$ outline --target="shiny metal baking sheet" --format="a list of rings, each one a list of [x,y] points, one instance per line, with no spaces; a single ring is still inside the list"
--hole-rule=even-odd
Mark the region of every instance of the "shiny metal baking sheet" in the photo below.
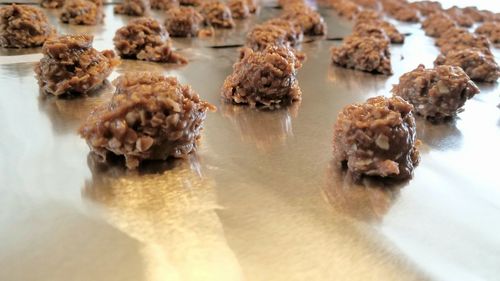
[[[237,29],[220,32],[212,39],[174,39],[174,46],[191,60],[186,67],[124,60],[110,79],[126,71],[141,70],[160,71],[190,85],[204,98],[218,107],[218,111],[207,116],[200,151],[188,160],[149,164],[136,172],[126,171],[118,165],[105,166],[94,161],[85,142],[76,135],[77,127],[93,107],[109,98],[113,87],[107,86],[99,94],[87,98],[59,99],[40,97],[32,66],[40,57],[40,49],[1,50],[0,65],[0,280],[106,280],[454,280],[498,280],[500,273],[500,184],[498,179],[500,152],[499,84],[479,84],[482,92],[466,104],[466,109],[455,122],[436,125],[418,119],[418,138],[422,140],[421,161],[411,181],[389,186],[368,179],[356,185],[331,165],[332,126],[341,107],[377,95],[390,95],[389,90],[401,74],[414,68],[421,62],[430,67],[438,51],[415,25],[398,25],[402,30],[411,33],[404,45],[392,47],[393,76],[377,76],[331,66],[329,48],[339,42],[318,40],[301,45],[308,58],[298,76],[303,95],[302,102],[277,111],[261,111],[221,103],[219,96],[221,86],[237,56],[237,48],[213,48],[209,46],[242,43],[250,25],[278,13],[277,9],[263,8],[259,17],[238,23]],[[105,26],[80,27],[58,24],[55,11],[47,11],[61,33],[89,33],[94,35],[96,49],[111,48],[114,31],[132,18],[113,15],[111,6],[106,6]],[[338,18],[329,10],[321,10],[329,26],[329,37],[349,34],[350,23]]]

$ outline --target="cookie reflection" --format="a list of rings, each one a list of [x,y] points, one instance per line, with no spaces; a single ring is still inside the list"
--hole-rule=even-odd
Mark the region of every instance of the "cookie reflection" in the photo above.
[[[40,47],[35,47],[33,48],[0,48],[0,56],[17,56],[26,55],[41,54],[42,52],[42,48]]]
[[[300,102],[296,102],[288,106],[273,110],[257,109],[246,106],[223,103],[220,108],[223,115],[230,120],[233,125],[237,127],[242,140],[246,142],[253,143],[258,149],[266,151],[270,150],[276,146],[283,145],[288,137],[293,135],[292,120],[297,117]]]
[[[87,96],[71,97],[57,97],[40,93],[38,100],[39,109],[47,115],[51,121],[54,132],[60,134],[75,133],[82,122],[84,121],[94,108],[111,98],[113,88],[111,84],[106,80],[105,84],[95,92]]]
[[[142,71],[146,69],[150,72],[154,72],[165,73],[170,76],[177,76],[175,77],[183,76],[179,71],[180,68],[184,67],[184,65],[178,64],[172,64],[142,61],[127,59],[122,59],[120,65],[116,67],[116,72],[119,76],[129,72],[138,71]],[[191,50],[186,50],[188,51],[178,52],[189,59],[190,63],[196,54]]]
[[[139,171],[127,171],[118,163],[99,164],[91,153],[88,160],[92,173],[92,179],[85,184],[82,196],[99,206],[99,213],[113,226],[141,242],[141,253],[145,266],[145,280],[241,280],[241,275],[239,266],[225,239],[221,223],[215,211],[219,208],[216,202],[213,182],[201,175],[198,162],[193,156],[189,161],[178,160],[146,163]]]
[[[355,219],[367,222],[380,222],[391,207],[399,195],[400,191],[404,184],[403,182],[398,182],[376,178],[365,177],[360,181],[354,181],[351,175],[334,163],[330,163],[327,172],[327,177],[326,184],[322,187],[322,192],[327,202],[339,213]]]
[[[456,119],[447,120],[446,122],[432,123],[428,121],[421,117],[416,120],[417,124],[417,138],[432,149],[436,149],[441,151],[448,150],[456,150],[460,149],[463,141],[463,137],[461,132],[456,126]]]

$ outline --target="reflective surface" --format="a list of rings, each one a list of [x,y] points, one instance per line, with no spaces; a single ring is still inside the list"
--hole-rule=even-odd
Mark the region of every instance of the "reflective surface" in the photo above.
[[[371,180],[354,183],[331,164],[332,125],[339,111],[345,105],[376,95],[386,95],[402,73],[414,69],[420,62],[430,66],[438,53],[431,39],[425,37],[416,25],[399,25],[402,31],[412,33],[403,46],[392,46],[393,77],[378,76],[330,66],[329,47],[339,42],[319,40],[301,46],[308,58],[298,76],[303,95],[303,102],[278,111],[261,111],[220,103],[220,88],[237,56],[237,49],[213,49],[209,45],[242,42],[246,25],[240,21],[238,31],[225,31],[214,39],[175,39],[174,45],[192,61],[185,67],[125,60],[112,75],[111,80],[124,71],[137,70],[161,71],[191,85],[203,98],[218,106],[218,111],[207,116],[200,151],[188,160],[147,164],[136,172],[125,171],[119,163],[98,164],[88,155],[89,149],[76,133],[79,124],[93,107],[109,98],[112,88],[109,84],[95,97],[68,99],[41,98],[32,68],[40,50],[0,50],[0,126],[2,130],[0,141],[0,280],[375,280],[497,280],[500,275],[500,186],[497,175],[500,155],[500,101],[498,84],[480,84],[482,92],[466,104],[466,109],[455,122],[437,125],[418,119],[418,137],[422,140],[421,163],[411,181],[397,185]],[[113,15],[107,5],[105,27],[74,27],[58,25],[60,32],[88,32],[96,35],[95,48],[110,48],[114,31],[131,18]],[[336,18],[330,10],[323,10],[331,37],[349,34],[350,23]],[[266,8],[255,22],[280,11]]]

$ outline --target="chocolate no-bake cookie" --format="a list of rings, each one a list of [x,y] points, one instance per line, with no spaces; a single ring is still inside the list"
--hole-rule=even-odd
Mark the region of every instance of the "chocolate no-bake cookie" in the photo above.
[[[452,28],[447,31],[441,34],[441,36],[436,40],[436,44],[440,49],[443,54],[447,54],[450,51],[473,48],[481,49],[484,53],[491,54],[490,45],[489,41],[486,36],[482,35],[475,34],[470,32],[466,29],[462,28]]]
[[[261,106],[271,108],[276,108],[301,99],[301,93],[296,76],[296,71],[302,65],[289,46],[268,46],[265,50],[261,51],[246,50],[242,59],[233,65],[233,73],[226,78],[222,90],[222,96],[224,100],[238,104],[247,104],[252,107]]]
[[[180,4],[178,0],[150,0],[150,3],[151,9],[160,10],[168,10],[174,8],[179,7]]]
[[[338,1],[335,1],[331,2],[332,7],[338,14],[338,15],[347,19],[352,19],[356,17],[360,12],[361,14],[362,8],[358,5],[348,0],[342,0]]]
[[[369,37],[386,41],[390,40],[385,31],[381,28],[375,25],[367,23],[359,23],[354,26],[354,27],[352,35],[354,36],[365,37]]]
[[[203,23],[203,16],[192,7],[180,7],[168,10],[166,17],[165,26],[168,33],[173,37],[196,37]]]
[[[269,25],[276,26],[282,29],[286,32],[286,41],[293,47],[299,44],[303,39],[303,34],[301,26],[295,23],[279,18],[275,18],[268,20],[263,23],[265,25]]]
[[[215,110],[214,106],[204,101],[187,85],[182,85],[175,77],[165,77],[159,73],[145,72],[129,72],[119,77],[113,82],[116,88],[115,92],[109,103],[97,107],[87,119],[80,129],[81,136],[86,139],[91,150],[105,161],[108,154],[123,155],[126,161],[126,166],[130,169],[136,169],[143,160],[165,160],[169,157],[180,158],[186,157],[190,153],[196,151],[207,110]]]
[[[480,82],[495,82],[500,76],[500,68],[491,54],[485,53],[481,49],[469,48],[465,49],[449,51],[446,55],[442,54],[434,61],[434,65],[449,65],[458,66],[462,68],[472,80]]]
[[[469,6],[462,9],[462,13],[463,13],[471,18],[476,22],[482,22],[485,20],[485,16],[483,14],[477,7],[473,6]]]
[[[420,13],[421,15],[426,16],[427,16],[435,12],[443,10],[442,9],[442,4],[436,1],[416,1],[418,2],[413,2],[409,4],[411,8],[417,9]]]
[[[349,105],[340,112],[334,127],[333,150],[334,161],[341,165],[345,164],[353,177],[359,179],[362,175],[385,177],[400,179],[407,179],[411,177],[414,169],[420,160],[417,145],[415,120],[412,113],[413,106],[399,97],[387,98],[380,96],[368,99],[365,103]]]
[[[361,6],[366,9],[371,10],[377,10],[381,8],[381,4],[379,0],[350,0],[357,4]]]
[[[60,17],[61,22],[76,25],[95,25],[103,22],[104,16],[103,10],[101,6],[91,1],[87,0],[67,0],[62,10]]]
[[[114,45],[119,55],[124,58],[128,58],[148,61],[174,63],[182,64],[187,63],[187,59],[178,54],[174,53],[171,40],[169,39],[169,35],[161,24],[157,20],[150,18],[140,18],[131,21],[125,26],[117,30],[113,39]]]
[[[323,19],[319,13],[309,8],[305,8],[297,6],[294,8],[287,9],[281,17],[283,19],[290,21],[294,24],[301,27],[303,34],[308,35],[325,35],[327,30],[327,26]]]
[[[285,30],[278,26],[266,24],[261,24],[253,27],[251,31],[247,34],[246,41],[246,46],[247,46],[255,51],[259,51],[264,50],[268,46],[273,46],[284,45],[288,43],[286,36],[287,35]]]
[[[283,9],[287,9],[293,6],[300,6],[307,5],[305,1],[306,0],[278,0],[278,6],[282,8]]]
[[[417,10],[412,7],[404,1],[392,0],[386,0],[382,2],[384,11],[392,17],[400,21],[407,22],[419,22],[420,20],[419,14]]]
[[[382,29],[389,38],[392,43],[399,44],[403,43],[405,38],[403,34],[399,32],[395,26],[389,22],[379,19],[359,19],[358,17],[355,23],[354,30],[356,32],[362,31],[368,27],[368,29],[377,28]]]
[[[378,12],[374,10],[364,10],[362,11],[356,15],[355,20],[356,18],[356,22],[367,21],[376,20],[380,20],[382,19],[382,15]]]
[[[495,44],[500,44],[500,21],[489,21],[484,23],[477,28],[476,27],[475,33],[480,34],[487,36],[490,41],[491,42]]]
[[[64,6],[65,0],[41,0],[40,4],[43,8],[54,9],[60,8]]]
[[[258,1],[256,0],[246,0],[247,5],[250,13],[253,14],[257,12],[258,6]]]
[[[233,20],[231,11],[227,5],[219,1],[215,0],[209,0],[206,2],[202,3],[201,7],[200,12],[203,16],[207,25],[220,28],[232,28],[236,25]]]
[[[390,13],[389,13],[394,19],[405,22],[418,22],[421,20],[417,11],[408,7],[404,7],[406,8],[399,9]]]
[[[168,10],[174,8],[179,7],[179,1],[177,0],[150,0],[151,9],[160,10]]]
[[[433,37],[439,37],[445,32],[457,26],[456,22],[453,20],[446,14],[442,12],[435,12],[428,16],[422,23],[422,29],[424,29],[426,35]]]
[[[43,46],[43,57],[35,67],[35,70],[39,84],[43,93],[59,96],[65,94],[87,94],[100,87],[113,69],[119,62],[113,51],[107,50],[100,52],[92,47],[93,37],[86,35],[68,35],[47,40]]]
[[[348,68],[369,72],[385,74],[391,74],[392,72],[390,57],[389,42],[388,40],[379,39],[371,37],[365,37],[353,35],[344,38],[342,45],[332,48],[332,60],[334,64]]]
[[[249,8],[247,2],[247,0],[229,0],[227,4],[229,7],[231,11],[232,17],[235,19],[244,19],[249,17],[250,13]]]
[[[480,91],[479,89],[470,78],[460,67],[447,65],[438,66],[432,69],[426,69],[424,65],[419,65],[416,69],[402,75],[399,80],[399,84],[394,86],[392,90],[393,94],[401,97],[413,105],[415,112],[424,117],[432,120],[437,121],[447,118],[454,117],[457,113],[461,112],[466,101],[471,98]]]
[[[55,36],[56,32],[54,28],[50,24],[47,18],[40,9],[32,6],[11,4],[13,5],[4,6],[0,8],[0,46],[7,48],[20,48],[37,47],[42,45],[48,39]]]
[[[445,10],[445,13],[449,15],[451,19],[452,19],[459,25],[463,27],[471,27],[474,23],[474,21],[472,17],[471,17],[467,14],[463,12],[461,8],[454,6],[450,8]]]
[[[259,25],[254,26],[251,31],[247,34],[246,45],[255,51],[264,49],[270,45],[283,45],[287,44],[292,47],[296,46],[302,41],[303,37],[302,29],[290,22],[282,19],[271,19]]]
[[[114,7],[114,13],[118,14],[122,14],[132,16],[144,16],[148,14],[150,9],[150,4],[149,0],[123,0],[123,2],[118,4]]]

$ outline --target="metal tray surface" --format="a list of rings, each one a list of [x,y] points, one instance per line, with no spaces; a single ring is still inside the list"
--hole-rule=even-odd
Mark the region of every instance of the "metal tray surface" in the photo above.
[[[354,183],[332,165],[332,126],[341,107],[378,95],[386,95],[402,73],[414,69],[420,62],[430,67],[438,51],[417,25],[398,24],[402,31],[411,33],[404,45],[391,47],[394,76],[379,76],[331,66],[329,47],[340,43],[319,38],[301,45],[308,58],[297,77],[304,96],[302,102],[281,110],[265,111],[221,103],[220,88],[237,57],[237,48],[213,48],[209,46],[242,43],[250,25],[280,12],[267,6],[254,18],[239,22],[235,30],[219,31],[214,39],[174,39],[174,46],[191,60],[187,66],[181,66],[124,60],[109,79],[127,71],[140,70],[160,71],[190,85],[204,98],[218,107],[218,112],[208,114],[199,151],[188,160],[148,164],[133,173],[118,165],[102,165],[93,160],[85,143],[75,131],[93,107],[109,98],[113,88],[107,85],[99,94],[86,98],[65,99],[45,98],[40,95],[33,70],[34,63],[41,58],[40,49],[0,50],[0,193],[0,280],[135,280],[500,280],[500,184],[498,179],[500,152],[499,84],[479,84],[482,92],[467,103],[465,109],[454,122],[437,125],[418,119],[418,137],[422,142],[421,161],[412,180],[395,186],[372,180]],[[94,35],[96,49],[111,48],[114,31],[132,18],[112,14],[112,6],[106,6],[105,26],[81,27],[58,24],[56,11],[45,10],[62,33],[88,33]],[[349,34],[351,24],[325,9],[321,11],[327,21],[330,38]],[[164,16],[155,11],[154,16],[160,19]]]

